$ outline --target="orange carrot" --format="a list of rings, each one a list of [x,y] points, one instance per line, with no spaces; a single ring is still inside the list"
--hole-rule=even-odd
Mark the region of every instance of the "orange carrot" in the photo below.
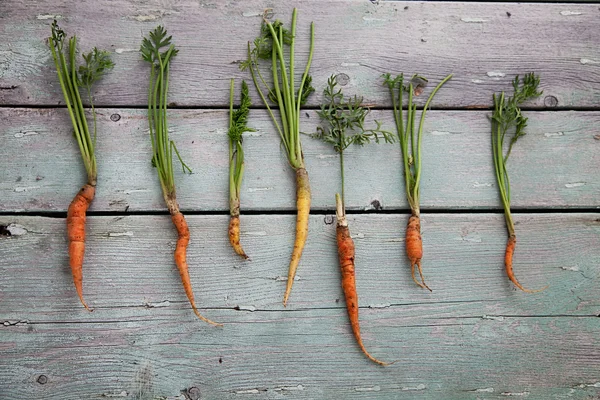
[[[367,357],[372,361],[380,365],[385,366],[393,364],[381,361],[370,355],[363,344],[360,332],[358,309],[358,301],[355,278],[355,248],[354,243],[350,235],[346,217],[340,196],[336,194],[337,218],[336,231],[339,260],[341,270],[342,282],[342,287],[344,294],[349,318],[354,336],[360,348]]]
[[[178,238],[174,255],[175,262],[177,267],[183,284],[184,290],[187,296],[195,314],[203,321],[218,326],[223,326],[221,324],[214,322],[201,315],[198,310],[195,303],[186,257],[187,249],[190,237],[189,229],[186,221],[182,213],[176,208],[172,213],[172,220],[178,232]]]
[[[88,311],[92,311],[85,302],[83,297],[82,282],[82,271],[85,249],[85,235],[86,213],[88,208],[95,196],[95,185],[87,184],[82,187],[73,200],[68,208],[67,217],[67,229],[69,244],[69,250],[70,266],[76,290],[82,304]]]
[[[250,259],[245,253],[240,243],[240,224],[239,215],[235,216],[231,215],[230,218],[230,222],[228,232],[230,242],[235,252],[239,255],[245,259]]]
[[[308,227],[311,199],[311,194],[308,174],[305,168],[296,168],[297,206],[297,210],[296,233],[294,246],[289,267],[287,284],[283,300],[284,307],[286,306],[292,287],[308,234]]]
[[[548,286],[535,290],[529,289],[524,288],[518,281],[514,274],[513,269],[513,257],[516,245],[516,235],[511,235],[508,239],[506,247],[505,256],[505,266],[507,275],[512,283],[520,289],[525,292],[530,293],[536,293],[545,290]]]
[[[420,232],[420,217],[413,213],[409,219],[406,230],[406,237],[405,241],[406,247],[406,252],[411,265],[411,275],[416,284],[431,291],[431,289],[425,284],[421,266],[421,259],[423,255],[423,251],[422,240]],[[417,266],[421,281],[420,283],[415,276],[415,266]]]

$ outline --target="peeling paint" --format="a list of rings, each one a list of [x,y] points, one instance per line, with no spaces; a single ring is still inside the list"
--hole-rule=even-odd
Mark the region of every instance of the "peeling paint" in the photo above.
[[[528,396],[529,394],[528,390],[523,392],[502,392],[501,395],[506,396]]]
[[[390,238],[392,239],[387,239],[386,242],[404,242],[405,240],[405,238]]]
[[[380,386],[375,386],[371,387],[355,387],[354,390],[358,392],[372,392],[370,391],[378,392],[382,389],[381,388]]]
[[[364,239],[365,237],[364,233],[358,233],[354,235],[351,235],[351,238],[354,239]]]
[[[472,79],[471,82],[474,83],[479,84],[484,83],[484,81],[479,79]]]
[[[141,22],[157,21],[160,17],[159,15],[136,15],[135,16],[131,16],[128,18]]]
[[[570,271],[579,272],[580,270],[578,266],[576,266],[568,267],[564,266],[559,267],[563,270]]]
[[[553,137],[564,136],[564,132],[548,132],[543,134],[545,135],[543,136],[550,138],[548,137]]]
[[[234,392],[237,394],[258,394],[261,392],[257,389],[247,389],[245,390],[240,390]]]
[[[465,17],[460,19],[462,20],[460,21],[467,23],[483,23],[488,22],[488,20],[480,18],[471,18]]]
[[[15,138],[21,138],[26,136],[30,136],[37,135],[40,133],[33,131],[28,131],[24,132],[19,132],[14,135]]]
[[[497,71],[491,71],[486,73],[488,77],[498,78],[505,77],[506,75],[505,73]]]
[[[249,11],[245,11],[247,12],[243,12],[242,15],[244,17],[255,17],[262,16],[263,14],[263,12]]]
[[[296,386],[285,386],[277,387],[272,390],[276,391],[302,391],[304,390],[304,386],[300,384]]]
[[[353,67],[360,66],[360,63],[348,62],[342,62],[340,65],[340,66],[345,67]]]
[[[264,187],[260,188],[248,188],[248,190],[247,191],[251,193],[254,192],[266,191],[270,191],[274,189],[273,187]]]
[[[132,189],[128,190],[124,190],[123,193],[126,194],[130,194],[142,192],[148,192],[148,189]]]
[[[62,16],[57,14],[58,15],[48,14],[39,14],[41,15],[37,15],[36,19],[39,20],[44,20],[55,19],[57,20],[62,18]]]
[[[565,187],[568,188],[573,188],[585,186],[587,184],[584,182],[575,182],[573,183],[569,183],[565,184]]]
[[[246,236],[266,236],[267,234],[267,232],[265,231],[250,231],[246,232],[242,232],[241,235]]]
[[[477,392],[492,393],[494,392],[494,388],[493,388],[489,387],[491,388],[486,388],[476,389],[471,392]]]
[[[584,13],[577,11],[564,10],[559,13],[564,16],[570,16],[581,15]]]
[[[444,131],[440,131],[434,130],[436,131],[433,131],[429,134],[436,136],[450,135],[450,132]]]
[[[388,20],[386,19],[370,17],[363,16],[362,19],[367,22],[384,22]]]
[[[119,48],[114,49],[115,53],[120,54],[127,52],[135,52],[139,51],[135,49]]]
[[[401,390],[404,391],[416,391],[425,390],[426,388],[427,387],[423,384],[418,384],[417,386],[411,387],[413,386],[406,387],[402,387]]]
[[[3,322],[4,327],[5,326],[13,326],[26,325],[30,322],[27,320],[7,320]]]
[[[600,64],[600,61],[598,61],[586,58],[581,58],[580,61],[580,63],[585,65],[588,64]]]
[[[110,398],[126,397],[128,396],[128,392],[126,391],[122,391],[118,393],[104,393],[100,396]]]
[[[115,237],[128,236],[133,237],[134,235],[132,231],[127,231],[125,232],[111,232],[107,235],[110,237]]]
[[[150,308],[159,308],[168,307],[170,306],[170,302],[169,300],[165,300],[165,301],[155,303],[149,302],[145,302],[144,305],[145,307]]]
[[[27,192],[31,190],[38,189],[41,187],[39,186],[31,186],[27,187],[15,187],[14,192]]]
[[[385,304],[381,303],[383,304],[373,304],[368,306],[368,308],[378,309],[379,308],[387,308],[391,307],[391,304]]]
[[[476,181],[472,184],[473,189],[474,188],[491,187],[493,187],[493,184],[491,183],[480,183]]]
[[[503,321],[504,321],[504,317],[502,316],[498,316],[486,315],[484,314],[481,318],[486,320]]]
[[[241,311],[248,311],[252,312],[256,311],[256,307],[249,305],[251,306],[237,306],[236,308]]]
[[[327,159],[335,158],[339,157],[335,154],[320,154],[315,157],[318,159]]]
[[[5,229],[9,232],[11,236],[20,236],[24,235],[28,233],[28,230],[22,225],[12,223],[14,224],[9,224]]]

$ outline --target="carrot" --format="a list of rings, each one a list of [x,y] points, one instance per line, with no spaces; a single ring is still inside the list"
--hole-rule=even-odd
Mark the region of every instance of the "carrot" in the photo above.
[[[64,49],[66,34],[58,25],[55,19],[52,25],[52,35],[48,40],[65,101],[74,130],[74,135],[77,141],[87,174],[87,182],[75,196],[68,208],[67,217],[67,235],[69,243],[69,262],[76,291],[82,304],[88,311],[92,311],[84,301],[82,285],[82,273],[85,249],[85,235],[86,213],[94,197],[97,178],[97,167],[95,154],[96,132],[96,114],[91,93],[91,86],[114,66],[108,52],[96,49],[86,54],[82,54],[85,63],[77,67],[75,58],[76,54],[77,41],[76,37],[71,37],[68,41],[68,48]],[[93,138],[88,126],[79,89],[80,85],[86,89],[93,119]],[[63,50],[67,50],[69,62],[68,64]]]
[[[337,77],[333,75],[328,78],[327,86],[323,92],[324,102],[317,113],[322,123],[311,137],[319,139],[331,145],[340,157],[341,196],[336,193],[336,233],[339,261],[341,271],[342,283],[349,318],[353,333],[360,348],[369,359],[380,365],[390,365],[371,356],[366,350],[361,338],[358,313],[358,303],[355,276],[355,250],[354,243],[350,235],[345,210],[344,150],[352,144],[363,146],[372,140],[379,143],[381,137],[386,143],[391,143],[395,140],[391,133],[380,129],[382,125],[376,121],[377,126],[373,129],[364,129],[365,118],[369,111],[361,105],[363,98],[356,96],[345,100],[341,89],[337,88]]]
[[[409,219],[406,230],[406,236],[405,240],[406,248],[406,252],[411,265],[411,275],[416,284],[431,291],[431,290],[425,283],[421,266],[421,259],[423,255],[423,251],[422,240],[420,232],[420,216],[413,214]],[[415,276],[415,266],[417,266],[421,281],[420,283]]]
[[[294,246],[289,265],[287,282],[283,300],[286,307],[296,273],[308,235],[308,219],[310,211],[310,188],[308,175],[306,171],[300,136],[300,107],[306,103],[308,97],[314,90],[311,84],[312,79],[308,72],[312,61],[314,45],[314,24],[311,22],[308,58],[298,89],[295,84],[295,72],[294,61],[296,34],[297,9],[293,8],[291,30],[284,29],[282,21],[269,22],[264,15],[260,36],[254,40],[252,50],[250,41],[248,45],[247,60],[240,65],[241,69],[249,70],[255,87],[271,118],[279,135],[289,163],[296,173],[296,191],[297,215]],[[259,67],[260,61],[270,60],[269,68],[272,75],[272,87],[267,84]],[[279,110],[279,119],[275,117],[271,107],[271,103],[276,103]],[[285,51],[288,46],[290,51]]]
[[[203,321],[217,326],[221,325],[202,316],[196,306],[193,293],[186,256],[190,237],[189,228],[177,202],[173,168],[173,152],[177,156],[182,166],[183,172],[192,171],[183,161],[174,142],[169,139],[167,119],[167,100],[170,62],[179,52],[171,42],[171,38],[161,25],[154,30],[150,32],[149,38],[143,38],[141,49],[143,59],[151,64],[150,81],[148,92],[148,114],[149,128],[153,154],[152,163],[157,170],[164,199],[178,234],[178,238],[174,255],[174,261],[179,272],[186,295],[196,316]]]
[[[307,171],[303,168],[298,168],[296,172],[297,201],[296,202],[297,209],[296,232],[295,241],[288,273],[288,277],[283,300],[284,307],[286,305],[290,294],[300,260],[308,234],[308,226],[310,210],[311,198],[309,179]]]
[[[513,81],[514,95],[507,98],[503,91],[499,96],[493,95],[494,111],[491,119],[492,123],[492,151],[497,183],[504,210],[508,236],[505,253],[505,270],[510,281],[521,290],[528,293],[535,293],[545,290],[548,286],[536,290],[526,289],[519,282],[515,276],[513,269],[513,257],[516,245],[516,237],[514,223],[510,209],[510,185],[506,165],[513,146],[519,138],[525,135],[524,129],[527,125],[527,118],[523,116],[519,105],[527,100],[540,96],[543,92],[538,92],[539,78],[534,73],[526,74],[521,85],[518,75]],[[504,151],[504,138],[511,127],[515,127],[506,155]]]
[[[82,270],[85,248],[85,233],[86,213],[88,208],[95,196],[95,185],[87,184],[82,187],[73,200],[68,208],[67,217],[67,229],[69,244],[69,250],[70,266],[72,273],[74,284],[78,295],[82,304],[88,311],[92,311],[85,302],[83,297],[82,282]]]
[[[250,110],[251,102],[249,95],[248,87],[245,81],[242,81],[241,99],[239,108],[235,111],[233,107],[234,87],[234,79],[230,79],[230,101],[229,124],[228,136],[229,142],[229,186],[230,222],[228,232],[230,242],[235,252],[245,259],[249,259],[242,247],[240,243],[240,200],[241,186],[245,168],[244,157],[244,153],[242,143],[242,136],[244,132],[254,132],[255,130],[246,126],[248,115]]]
[[[344,209],[340,196],[336,193],[336,215],[337,219],[336,228],[336,234],[339,260],[342,279],[342,288],[344,293],[348,315],[354,336],[360,348],[367,357],[372,361],[380,365],[385,366],[394,364],[381,361],[370,355],[363,344],[360,332],[358,302],[358,298],[355,279],[355,246],[350,234]]]
[[[388,86],[392,100],[395,123],[398,135],[403,163],[405,185],[407,200],[411,209],[411,216],[407,224],[405,246],[411,269],[411,275],[416,284],[422,288],[432,290],[425,283],[422,271],[421,262],[423,255],[423,249],[420,228],[420,190],[422,141],[424,120],[430,103],[437,92],[453,75],[448,75],[436,86],[428,98],[421,113],[418,129],[415,129],[416,111],[417,106],[413,101],[413,95],[418,96],[423,92],[423,85],[428,80],[418,75],[414,75],[405,88],[404,75],[400,74],[394,78],[389,74],[384,74],[384,83]],[[405,126],[403,119],[403,92],[408,89],[407,120]],[[421,283],[415,278],[415,265],[420,275]]]

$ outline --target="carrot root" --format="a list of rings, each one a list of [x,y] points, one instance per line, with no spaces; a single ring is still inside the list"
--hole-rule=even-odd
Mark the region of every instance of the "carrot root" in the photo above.
[[[379,365],[386,366],[393,364],[395,361],[391,363],[381,361],[370,355],[363,344],[360,332],[358,305],[358,299],[355,278],[355,246],[350,234],[346,218],[339,195],[336,195],[337,210],[336,214],[337,218],[336,233],[338,252],[342,281],[342,287],[344,294],[349,318],[354,336],[360,348],[367,358]]]
[[[235,216],[231,215],[230,220],[228,231],[229,238],[231,245],[235,252],[243,258],[248,260],[249,258],[244,251],[240,243],[240,223],[239,216]]]
[[[283,299],[283,305],[286,306],[292,287],[296,273],[308,235],[308,226],[310,210],[311,196],[309,180],[308,174],[305,168],[299,168],[296,170],[297,206],[296,237],[289,267],[287,284]]]
[[[516,287],[525,292],[530,293],[537,293],[542,291],[548,288],[548,286],[538,289],[534,290],[525,288],[521,285],[517,279],[514,274],[513,267],[513,257],[516,246],[516,235],[510,235],[507,242],[505,254],[505,267],[507,275],[510,280]]]
[[[412,278],[417,285],[425,289],[432,291],[425,283],[421,265],[421,259],[423,255],[422,239],[420,232],[420,217],[413,213],[409,219],[406,230],[406,237],[405,241],[406,247],[406,252],[411,265],[411,274]],[[416,278],[415,273],[415,266],[417,267],[421,279],[420,283]]]
[[[224,326],[221,324],[213,321],[201,315],[196,306],[191,284],[186,256],[190,237],[188,225],[182,213],[178,211],[172,212],[172,220],[178,232],[178,238],[174,255],[175,263],[177,267],[183,284],[184,290],[186,294],[194,312],[198,318],[207,323],[217,326]]]
[[[86,213],[95,196],[95,185],[87,184],[82,187],[68,207],[67,218],[67,232],[69,244],[69,261],[75,287],[80,300],[82,304],[88,311],[92,311],[86,303],[83,297],[82,281],[83,277],[82,271],[85,251],[85,235]]]

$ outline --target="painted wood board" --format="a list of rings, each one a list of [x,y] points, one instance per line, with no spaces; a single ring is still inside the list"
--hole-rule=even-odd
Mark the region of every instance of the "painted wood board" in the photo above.
[[[347,323],[336,262],[333,226],[322,216],[311,217],[311,234],[288,309],[280,305],[284,282],[276,278],[285,271],[291,243],[292,216],[252,216],[243,219],[243,240],[254,261],[240,262],[228,248],[224,232],[226,216],[189,216],[192,238],[189,257],[196,296],[204,314],[226,325],[219,329],[199,322],[187,305],[171,260],[174,236],[167,216],[90,217],[84,290],[95,311],[89,314],[77,302],[68,272],[61,218],[25,217],[0,217],[1,224],[13,222],[11,237],[0,237],[0,331],[0,397],[7,398],[77,399],[81,398],[182,399],[200,393],[200,398],[358,398],[491,399],[518,396],[585,399],[598,394],[597,362],[599,355],[598,285],[600,214],[586,214],[516,215],[519,239],[515,267],[522,282],[535,288],[548,283],[550,288],[536,296],[514,291],[505,279],[501,266],[505,232],[501,215],[436,214],[423,216],[424,258],[425,275],[435,292],[425,293],[411,282],[398,233],[407,218],[401,215],[356,215],[350,221],[357,245],[357,279],[364,342],[375,356],[399,362],[387,369],[372,365],[357,349]]]
[[[535,71],[541,75],[544,95],[528,106],[544,108],[598,107],[600,100],[600,35],[598,6],[593,4],[529,4],[491,3],[330,1],[304,0],[291,3],[276,3],[272,17],[290,21],[292,5],[298,7],[298,66],[307,58],[309,23],[315,21],[316,39],[312,73],[316,88],[322,88],[330,74],[342,74],[349,94],[363,94],[367,103],[388,108],[391,104],[380,77],[382,73],[419,73],[436,82],[451,72],[455,76],[434,100],[433,107],[491,107],[491,93],[510,89],[514,75]],[[228,99],[228,80],[233,77],[249,79],[249,74],[239,70],[240,62],[246,58],[246,43],[257,36],[263,11],[275,5],[270,1],[219,2],[179,0],[141,2],[133,0],[103,1],[74,3],[62,0],[26,2],[4,0],[1,19],[4,34],[12,39],[0,44],[0,105],[61,105],[62,98],[48,47],[44,41],[50,34],[50,24],[55,17],[69,33],[79,35],[81,50],[96,46],[113,51],[116,67],[93,92],[99,105],[128,106],[146,104],[147,69],[138,52],[142,37],[160,23],[166,26],[181,51],[173,64],[170,102],[180,106],[225,106]],[[318,94],[309,101],[312,107],[320,103]]]
[[[532,112],[526,112],[529,119],[527,133],[514,148],[508,166],[511,182],[513,207],[518,209],[595,208],[600,206],[600,180],[597,175],[600,164],[600,114],[596,112]],[[84,182],[85,174],[76,142],[71,136],[71,125],[65,109],[0,108],[0,210],[4,212],[65,212],[74,195]],[[491,154],[489,111],[430,111],[424,127],[423,147],[422,209],[501,209],[495,179]],[[90,210],[108,212],[165,210],[156,172],[150,164],[151,149],[145,110],[131,109],[99,109],[97,154],[99,175],[97,195]],[[227,110],[171,110],[169,120],[172,138],[177,143],[183,157],[195,173],[185,176],[175,164],[178,199],[183,211],[228,211]],[[245,137],[246,171],[242,187],[242,211],[295,210],[294,176],[280,147],[280,141],[266,112],[252,109],[249,124],[258,130]],[[345,157],[347,208],[351,210],[407,210],[398,144],[372,144],[362,148],[350,147]],[[312,206],[314,210],[333,210],[335,192],[341,190],[338,157],[330,146],[304,135],[303,147],[312,187]],[[302,112],[302,130],[314,133],[319,121],[315,111]],[[391,111],[375,110],[368,118],[382,121],[385,128],[395,131]]]

